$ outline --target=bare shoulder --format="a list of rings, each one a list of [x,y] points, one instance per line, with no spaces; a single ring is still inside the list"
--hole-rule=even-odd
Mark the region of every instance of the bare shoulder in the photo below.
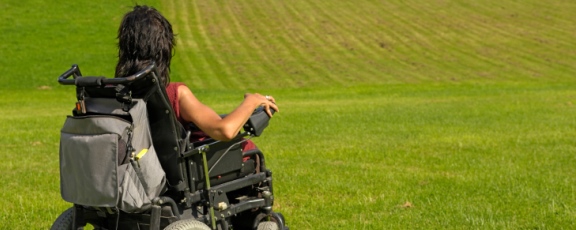
[[[189,88],[185,85],[181,84],[183,85],[178,85],[177,92],[178,92],[178,96],[180,97],[186,95],[186,96],[190,95],[194,95],[193,94]]]
[[[177,92],[179,101],[183,101],[181,100],[188,101],[197,101],[197,100],[195,96],[192,92],[187,86],[182,84],[183,85],[179,85],[178,88]]]

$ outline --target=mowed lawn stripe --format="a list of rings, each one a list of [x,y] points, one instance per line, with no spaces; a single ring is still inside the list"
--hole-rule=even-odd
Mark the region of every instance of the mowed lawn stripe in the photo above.
[[[198,51],[199,50],[199,46],[193,38],[193,30],[196,30],[196,27],[193,27],[193,22],[190,22],[190,16],[186,6],[179,2],[178,1],[175,5],[173,1],[165,1],[165,8],[168,10],[166,14],[169,20],[172,20],[173,28],[174,32],[177,34],[176,39],[176,49],[175,56],[173,59],[174,65],[177,68],[172,67],[172,72],[181,74],[176,74],[181,79],[194,76],[194,81],[191,83],[187,82],[190,86],[199,87],[206,87],[209,85],[204,78],[198,77],[204,75],[205,75],[208,64]]]
[[[271,7],[275,9],[271,12],[271,22],[276,22],[280,29],[278,37],[280,49],[284,49],[287,56],[283,56],[287,61],[285,68],[289,77],[297,81],[299,86],[305,86],[311,83],[315,85],[324,85],[341,84],[340,79],[333,77],[330,72],[325,63],[318,61],[315,54],[309,50],[313,49],[317,51],[323,49],[314,42],[318,37],[313,33],[309,27],[314,23],[313,19],[304,13],[302,13],[301,2],[297,1],[288,4],[280,1],[278,7]],[[320,53],[327,54],[326,52],[320,51]]]
[[[296,1],[289,4],[285,4],[284,22],[288,31],[286,35],[291,42],[285,44],[288,49],[298,49],[297,54],[303,61],[295,74],[297,74],[308,82],[312,81],[313,84],[328,85],[341,85],[346,84],[346,80],[342,79],[342,74],[330,68],[331,62],[336,55],[342,54],[334,52],[335,44],[322,34],[319,34],[318,29],[311,26],[317,25],[316,13],[307,7],[305,1]],[[328,60],[324,60],[325,57],[331,58]],[[353,63],[348,64],[353,65]]]
[[[458,6],[436,3],[424,4],[404,3],[390,7],[389,13],[394,16],[394,21],[403,28],[395,28],[404,35],[404,47],[414,47],[414,49],[404,49],[399,55],[405,58],[414,68],[414,72],[423,77],[418,80],[430,80],[430,78],[437,80],[449,80],[472,79],[493,74],[484,72],[502,64],[495,60],[478,54],[478,50],[484,46],[483,38],[490,32],[483,29],[482,20],[474,20],[476,12],[472,12],[468,15],[458,15],[462,10]]]
[[[485,35],[490,32],[483,29],[482,20],[475,19],[477,12],[468,12],[467,9],[455,4],[445,5],[435,4],[437,5],[424,5],[418,11],[427,12],[429,22],[431,23],[429,27],[430,32],[425,36],[435,38],[435,52],[441,55],[447,55],[447,59],[439,59],[439,65],[434,65],[450,79],[456,80],[471,79],[482,77],[490,77],[495,73],[485,72],[488,70],[501,68],[505,65],[489,57],[485,57],[477,52],[485,47]],[[435,10],[442,12],[438,15],[434,14]],[[425,10],[432,8],[430,12]],[[466,65],[466,69],[461,67]]]
[[[523,44],[525,49],[520,50],[530,54],[531,57],[537,58],[541,65],[538,67],[544,67],[543,73],[553,71],[554,75],[565,73],[574,73],[574,63],[566,62],[576,59],[576,48],[574,42],[574,32],[576,28],[574,21],[576,21],[576,15],[567,3],[574,5],[574,1],[556,1],[552,2],[535,2],[531,4],[525,4],[523,10],[511,15],[520,26],[529,19],[530,25],[517,32],[518,36],[523,38],[527,44]],[[518,6],[524,3],[517,3]],[[545,77],[554,77],[549,75]]]
[[[309,14],[302,7],[302,1],[295,1],[288,3],[281,1],[272,1],[271,8],[275,9],[272,13],[273,17],[277,24],[276,33],[275,38],[281,38],[285,41],[280,48],[288,52],[284,53],[290,56],[282,56],[283,60],[279,60],[284,70],[290,73],[290,77],[298,86],[305,86],[310,83],[318,85],[329,85],[333,83],[338,84],[338,80],[334,79],[331,64],[321,58],[328,55],[325,45],[326,41],[313,32],[316,28],[309,28],[318,23],[313,14]],[[295,52],[299,53],[299,57],[295,59],[289,55]],[[300,67],[296,69],[293,68],[293,64],[299,62]]]
[[[387,2],[372,1],[372,6],[366,6],[369,7],[368,12],[372,12],[372,22],[367,29],[369,31],[373,31],[373,38],[379,47],[380,48],[386,51],[381,58],[374,61],[374,65],[384,68],[383,72],[387,78],[386,81],[395,82],[410,82],[414,80],[411,76],[415,74],[414,65],[412,65],[406,60],[406,56],[403,51],[407,46],[408,50],[406,53],[416,53],[413,45],[404,42],[407,38],[404,31],[405,30],[404,23],[398,23],[397,19],[398,17],[392,13],[396,10],[396,6],[392,6]],[[380,77],[380,81],[385,80]],[[353,8],[353,5],[348,6]]]
[[[436,56],[435,52],[440,52],[436,50],[440,47],[437,40],[433,38],[436,36],[431,30],[433,25],[428,20],[426,13],[419,10],[415,10],[402,4],[386,2],[382,7],[384,11],[383,14],[387,15],[387,20],[390,21],[390,27],[386,28],[387,33],[395,35],[395,39],[390,41],[390,49],[393,55],[397,56],[399,66],[396,68],[406,70],[405,75],[401,76],[405,81],[412,82],[418,82],[427,79],[441,77],[446,77],[438,74],[432,74],[432,69],[437,63],[433,62],[429,56]],[[431,38],[426,36],[433,36]]]
[[[242,9],[242,18],[238,19],[245,24],[243,26],[246,31],[247,35],[246,39],[251,41],[255,45],[251,49],[249,55],[254,56],[259,58],[248,64],[256,67],[261,71],[254,73],[248,73],[252,75],[253,85],[267,88],[285,86],[293,87],[297,86],[288,69],[282,69],[289,63],[299,63],[299,58],[292,55],[292,50],[283,46],[285,33],[277,19],[283,15],[275,13],[276,7],[272,6],[272,1],[262,1],[255,5],[253,2],[237,1],[238,9]],[[274,70],[274,72],[268,72],[269,68]],[[286,57],[293,58],[287,61]]]
[[[471,12],[476,12],[476,15],[481,15],[481,19],[477,21],[477,30],[473,30],[478,34],[472,34],[472,37],[476,37],[483,40],[483,45],[493,44],[491,45],[499,50],[496,55],[487,56],[487,60],[492,60],[496,63],[505,63],[519,68],[514,68],[523,76],[533,76],[536,72],[535,68],[542,66],[543,63],[533,63],[540,61],[532,58],[530,51],[526,52],[525,45],[518,46],[526,41],[526,37],[522,36],[523,30],[526,30],[526,25],[519,25],[515,23],[516,19],[512,16],[530,4],[521,4],[514,6],[505,5],[511,3],[503,2],[500,8],[490,7],[486,7],[485,4],[480,4],[471,1],[468,9]],[[502,8],[511,9],[504,12],[499,12]],[[493,45],[498,43],[498,47]],[[531,20],[529,20],[531,26]]]
[[[196,5],[196,1],[191,2],[187,1],[177,1],[173,9],[175,20],[180,23],[173,23],[174,28],[177,40],[177,44],[175,62],[177,67],[179,58],[184,69],[191,70],[191,73],[182,73],[178,72],[178,76],[192,88],[224,88],[228,81],[220,77],[227,77],[217,61],[216,53],[211,48],[211,43],[206,37],[206,22],[202,20],[201,12]]]
[[[255,30],[251,28],[251,21],[246,18],[245,8],[246,6],[237,1],[227,1],[224,7],[225,11],[222,16],[228,20],[231,25],[227,31],[231,33],[226,37],[229,42],[229,52],[238,55],[242,55],[242,59],[233,55],[228,57],[227,63],[231,64],[234,68],[234,73],[245,77],[241,80],[248,82],[248,85],[258,85],[260,82],[255,79],[250,77],[253,73],[246,71],[245,65],[253,66],[260,71],[256,74],[261,76],[265,79],[275,79],[282,74],[280,69],[272,60],[273,53],[268,42],[271,39],[260,33],[255,33]],[[286,77],[283,81],[292,87],[296,85]],[[271,80],[266,80],[265,83],[269,84]]]
[[[288,38],[290,45],[286,45],[286,49],[297,49],[301,56],[306,58],[304,62],[301,62],[301,66],[299,70],[292,70],[294,77],[298,78],[301,82],[324,85],[339,84],[339,80],[335,79],[331,70],[330,64],[322,59],[322,55],[327,55],[330,53],[324,48],[327,42],[318,35],[313,32],[315,29],[309,27],[317,23],[313,14],[309,14],[302,7],[302,1],[295,1],[290,3],[279,2],[278,14],[286,15],[278,20],[286,32],[284,36]],[[303,74],[297,74],[301,71],[300,69],[309,69],[311,73]],[[288,64],[287,68],[291,68]]]
[[[205,76],[199,76],[211,83],[210,88],[225,88],[234,84],[230,84],[233,80],[228,77],[223,70],[225,67],[219,60],[219,53],[213,49],[214,45],[209,35],[210,26],[213,24],[209,23],[219,18],[219,17],[211,17],[211,11],[218,11],[219,7],[209,4],[214,4],[214,2],[208,1],[189,1],[183,0],[180,2],[189,2],[188,6],[194,17],[197,24],[197,30],[193,31],[193,35],[192,39],[196,40],[200,48],[197,52],[201,52],[203,58],[207,61],[209,68]]]
[[[541,50],[541,46],[535,38],[541,35],[535,35],[533,31],[540,23],[538,19],[531,18],[532,12],[537,11],[537,7],[530,4],[525,4],[505,5],[515,3],[503,2],[501,6],[496,8],[473,2],[468,2],[464,10],[469,12],[470,15],[474,15],[476,25],[476,29],[471,31],[470,36],[480,40],[482,46],[476,47],[477,51],[484,60],[489,60],[502,68],[493,68],[495,73],[500,78],[508,78],[519,75],[526,77],[540,77],[543,70],[550,69],[549,64],[540,55],[548,52],[545,50]],[[526,15],[526,18],[518,19],[518,15]],[[556,34],[555,37],[563,37]]]
[[[375,32],[374,28],[370,28],[366,20],[371,18],[370,16],[364,17],[358,17],[356,13],[362,12],[366,12],[367,6],[365,2],[356,2],[351,6],[345,5],[346,2],[306,1],[310,4],[310,8],[317,12],[322,24],[321,30],[327,37],[331,38],[333,47],[337,52],[342,54],[344,62],[337,62],[337,68],[345,70],[344,81],[361,82],[368,83],[382,81],[382,70],[374,67],[378,67],[370,63],[370,60],[379,60],[386,56],[383,50],[379,49],[375,46],[370,46],[365,39],[369,39],[369,35]]]
[[[214,15],[214,17],[225,17],[229,24],[234,25],[232,36],[223,38],[222,42],[227,43],[231,48],[235,50],[227,61],[228,64],[232,65],[235,75],[230,77],[237,78],[242,78],[241,84],[245,87],[250,88],[259,87],[269,87],[272,83],[267,70],[264,66],[266,58],[261,51],[262,47],[255,43],[256,39],[260,37],[259,33],[255,32],[260,28],[254,23],[258,20],[258,16],[255,16],[251,13],[252,7],[241,2],[222,2],[220,7],[224,8],[224,14],[233,14],[231,15]]]
[[[342,10],[343,18],[351,17],[358,18],[359,22],[348,30],[355,30],[355,27],[361,27],[354,35],[365,43],[365,47],[375,51],[376,57],[371,63],[375,69],[379,70],[380,74],[377,75],[377,82],[403,82],[410,81],[406,78],[414,73],[415,66],[402,57],[406,55],[398,55],[397,49],[399,48],[398,44],[402,41],[407,39],[398,31],[403,31],[403,25],[395,22],[394,16],[387,12],[391,8],[384,2],[371,0],[359,2],[347,1],[343,1],[340,9],[349,9],[347,10]],[[347,20],[342,19],[344,24]],[[362,7],[357,7],[360,3]],[[359,18],[358,15],[364,15]],[[408,68],[401,68],[403,66]]]
[[[214,1],[202,1],[196,5],[199,16],[202,16],[202,24],[204,25],[205,31],[202,38],[206,43],[206,52],[212,54],[215,65],[212,67],[216,76],[212,76],[220,79],[223,84],[224,88],[232,88],[236,87],[242,83],[238,78],[234,76],[232,66],[226,61],[229,54],[226,49],[237,40],[234,36],[229,36],[230,28],[234,28],[234,24],[226,17],[227,13],[224,8],[228,2]]]
[[[185,2],[179,5],[182,12],[178,18],[189,26],[180,27],[184,31],[179,38],[186,47],[177,53],[187,71],[196,70],[197,79],[193,82],[200,87],[232,88],[275,87],[295,87],[330,84],[411,82],[496,79],[511,80],[520,75],[525,77],[536,78],[548,73],[553,77],[573,72],[574,45],[570,43],[571,36],[569,31],[556,30],[554,25],[572,27],[566,19],[568,10],[558,10],[557,14],[549,15],[553,10],[537,11],[546,5],[535,3],[524,4],[504,2],[497,7],[481,2],[384,2],[374,1],[352,2],[324,2],[296,1],[288,3],[278,1],[268,2],[222,2],[196,1],[197,7]],[[547,8],[560,8],[568,3],[561,2],[556,6]]]
[[[491,72],[490,70],[503,68],[507,66],[489,56],[483,55],[480,53],[486,49],[486,36],[490,36],[490,31],[485,29],[485,20],[476,18],[478,14],[477,12],[468,12],[467,8],[463,8],[459,5],[452,5],[445,14],[439,17],[431,13],[431,19],[434,23],[435,27],[432,31],[440,45],[438,51],[452,54],[451,56],[455,61],[448,67],[437,66],[444,71],[451,74],[450,79],[460,80],[484,78],[495,78],[500,72]],[[443,6],[437,6],[439,9]],[[490,50],[498,52],[498,50]]]

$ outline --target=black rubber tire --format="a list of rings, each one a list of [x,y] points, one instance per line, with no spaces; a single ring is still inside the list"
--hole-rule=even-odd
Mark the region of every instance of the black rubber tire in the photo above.
[[[192,219],[183,219],[185,220],[180,220],[173,223],[167,226],[164,230],[211,230],[211,228],[205,224],[199,221]]]
[[[60,215],[52,225],[50,229],[51,230],[70,230],[72,229],[73,219],[73,208],[69,208],[61,214]]]
[[[260,222],[257,227],[257,230],[279,230],[278,224],[276,222],[270,221],[262,221],[264,222]]]

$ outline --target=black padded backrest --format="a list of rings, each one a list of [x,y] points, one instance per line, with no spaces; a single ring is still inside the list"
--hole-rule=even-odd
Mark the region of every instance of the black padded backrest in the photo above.
[[[186,137],[185,131],[181,124],[177,121],[174,111],[170,104],[165,88],[159,81],[154,72],[150,72],[145,78],[130,85],[132,92],[133,98],[143,98],[147,103],[147,107],[153,142],[158,155],[159,159],[166,174],[169,186],[173,189],[179,190],[183,189],[185,185],[182,170],[179,165],[180,155],[184,150],[184,140]]]

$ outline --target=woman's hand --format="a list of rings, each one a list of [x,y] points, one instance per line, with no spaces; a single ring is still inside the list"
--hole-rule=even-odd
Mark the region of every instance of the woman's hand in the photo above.
[[[255,105],[256,105],[254,109],[260,106],[263,106],[267,114],[271,117],[273,116],[271,111],[270,109],[277,111],[275,112],[279,112],[278,106],[276,104],[274,97],[268,95],[264,96],[260,94],[257,93],[251,94],[248,93],[244,95],[245,100],[247,100],[254,101]]]

